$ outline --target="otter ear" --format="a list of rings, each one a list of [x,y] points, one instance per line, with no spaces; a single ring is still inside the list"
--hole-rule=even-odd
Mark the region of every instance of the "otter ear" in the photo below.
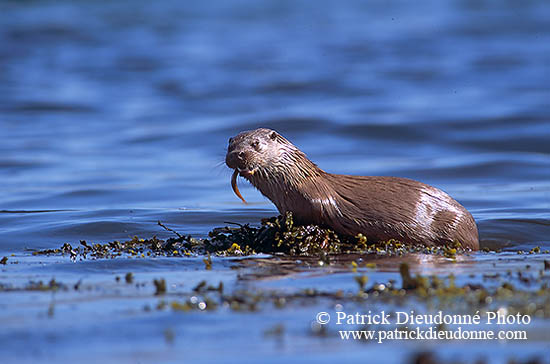
[[[269,136],[272,140],[275,140],[277,137],[277,133],[274,131],[272,131]]]

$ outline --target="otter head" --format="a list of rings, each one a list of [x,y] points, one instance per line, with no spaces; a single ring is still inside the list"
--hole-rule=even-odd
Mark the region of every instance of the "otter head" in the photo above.
[[[283,161],[287,158],[287,154],[297,151],[297,148],[280,135],[276,131],[264,128],[260,128],[254,130],[241,132],[237,136],[230,138],[226,158],[226,163],[229,168],[237,170],[242,177],[249,178],[257,172],[263,172],[268,175],[269,170],[276,168]]]
[[[230,139],[225,161],[227,166],[234,170],[232,181],[232,186],[235,193],[245,202],[238,190],[236,183],[236,177],[240,175],[248,180],[266,196],[273,201],[273,186],[288,184],[294,185],[300,183],[302,179],[318,171],[318,167],[305,156],[300,150],[274,130],[263,128],[245,131]]]

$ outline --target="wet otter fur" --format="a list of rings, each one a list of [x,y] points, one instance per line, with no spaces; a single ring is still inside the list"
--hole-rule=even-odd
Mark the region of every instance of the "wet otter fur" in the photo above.
[[[371,242],[395,239],[408,244],[422,244],[430,246],[449,245],[458,242],[465,248],[479,250],[478,230],[472,215],[460,204],[443,191],[420,182],[406,178],[375,176],[358,176],[331,174],[322,170],[294,145],[274,130],[261,128],[255,130],[245,131],[230,139],[226,157],[226,165],[235,171],[233,179],[234,190],[241,199],[236,186],[237,173],[246,179],[276,205],[281,215],[291,210],[296,221],[303,224],[316,224],[329,227],[342,234],[354,236],[361,232]]]

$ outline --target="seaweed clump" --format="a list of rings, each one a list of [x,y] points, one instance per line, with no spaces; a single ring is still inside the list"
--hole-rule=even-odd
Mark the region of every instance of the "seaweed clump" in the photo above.
[[[61,248],[36,251],[33,255],[68,254],[72,259],[81,258],[113,258],[124,254],[144,258],[148,256],[185,256],[214,254],[220,256],[242,256],[260,253],[318,257],[321,261],[328,262],[330,255],[346,253],[372,254],[392,256],[413,253],[439,254],[452,259],[458,254],[465,252],[458,243],[445,247],[433,247],[421,245],[407,245],[395,240],[380,242],[367,242],[365,235],[347,236],[341,235],[330,229],[316,225],[301,225],[295,224],[292,213],[289,212],[282,216],[263,219],[259,227],[253,227],[248,224],[234,224],[238,227],[227,226],[213,229],[205,239],[198,239],[188,235],[182,235],[158,222],[158,225],[173,233],[178,237],[165,240],[159,239],[155,236],[149,239],[140,239],[136,237],[124,242],[115,241],[104,244],[90,244],[84,240],[80,240],[80,246],[74,247],[66,242]]]
[[[233,228],[227,227],[215,229],[209,233],[211,244],[223,247],[228,246],[228,253],[235,253],[235,243],[243,254],[251,252],[272,253],[281,253],[294,256],[306,255],[315,256],[326,254],[334,254],[355,251],[365,248],[366,244],[358,244],[358,239],[353,237],[343,237],[332,230],[315,225],[295,225],[291,211],[282,216],[274,217],[261,220],[261,228],[252,228],[248,224]]]
[[[330,255],[334,255],[346,253],[372,254],[392,256],[413,253],[438,254],[453,259],[459,254],[466,252],[458,242],[445,246],[433,246],[404,244],[394,238],[387,241],[368,241],[364,235],[349,236],[338,234],[334,230],[317,225],[301,225],[295,224],[292,213],[288,211],[285,215],[263,219],[259,228],[251,227],[247,224],[236,227],[230,227],[216,228],[209,233],[210,240],[204,239],[206,252],[222,255],[245,255],[256,253],[265,253],[270,254],[279,253],[294,256],[307,256],[320,257],[322,261]]]

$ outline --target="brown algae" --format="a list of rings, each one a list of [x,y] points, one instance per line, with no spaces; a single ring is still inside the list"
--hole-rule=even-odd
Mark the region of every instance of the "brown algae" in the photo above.
[[[256,311],[266,307],[282,309],[292,304],[307,305],[316,303],[320,299],[341,303],[379,302],[399,305],[423,303],[431,309],[435,307],[471,311],[504,308],[510,313],[518,312],[544,318],[550,318],[550,280],[546,273],[550,265],[547,260],[539,271],[527,267],[516,272],[484,273],[473,283],[457,284],[454,274],[443,277],[438,276],[412,275],[408,263],[394,264],[392,270],[398,267],[401,284],[393,280],[369,283],[369,270],[378,269],[377,263],[370,261],[359,263],[345,258],[357,285],[357,292],[345,292],[339,289],[332,291],[322,291],[315,289],[305,289],[298,292],[281,292],[273,290],[237,290],[225,293],[222,282],[213,286],[204,280],[187,293],[175,295],[168,290],[165,279],[154,279],[154,295],[162,296],[156,309],[171,309],[175,311],[212,310],[224,307],[236,311]],[[155,256],[184,257],[189,256],[203,256],[204,268],[208,270],[212,269],[212,255],[234,257],[263,253],[275,255],[278,267],[284,269],[285,264],[295,266],[302,264],[330,263],[334,267],[342,257],[355,257],[367,255],[398,258],[408,253],[437,255],[442,259],[453,262],[460,254],[467,253],[459,244],[443,247],[409,246],[394,240],[383,242],[367,242],[365,237],[360,234],[354,237],[341,236],[329,229],[313,225],[295,226],[291,213],[262,220],[260,227],[252,227],[247,224],[213,229],[204,240],[180,234],[159,224],[178,236],[163,240],[154,237],[149,239],[133,238],[124,242],[115,241],[104,244],[90,244],[83,240],[76,248],[67,243],[60,248],[34,252],[35,255],[64,254],[73,259],[100,259],[124,256],[140,258]],[[269,259],[236,260],[235,269],[268,266],[267,275],[273,275],[274,271],[269,269]],[[54,281],[49,284],[34,284],[24,288],[34,290],[53,290],[66,287]],[[249,279],[262,279],[262,269],[255,269]],[[134,278],[131,272],[124,277],[127,283],[133,283]],[[543,253],[538,249],[533,249],[530,254]],[[479,252],[475,254],[490,254]]]
[[[291,212],[286,215],[264,219],[259,227],[253,227],[248,224],[231,227],[227,226],[213,229],[204,240],[180,234],[158,222],[160,226],[176,234],[178,238],[171,238],[164,240],[153,237],[149,239],[142,239],[135,237],[125,242],[115,241],[104,244],[90,244],[82,239],[76,248],[67,243],[59,248],[32,252],[36,255],[62,254],[69,255],[71,259],[102,258],[111,258],[126,255],[143,258],[147,256],[185,256],[214,254],[220,256],[244,256],[260,253],[315,257],[327,263],[332,255],[349,253],[372,254],[390,256],[412,253],[437,254],[452,259],[458,254],[466,252],[458,243],[451,246],[441,246],[406,245],[396,240],[381,242],[369,242],[361,233],[354,237],[340,235],[330,229],[314,225],[295,225]],[[211,266],[211,260],[207,257],[204,261],[207,269]]]

